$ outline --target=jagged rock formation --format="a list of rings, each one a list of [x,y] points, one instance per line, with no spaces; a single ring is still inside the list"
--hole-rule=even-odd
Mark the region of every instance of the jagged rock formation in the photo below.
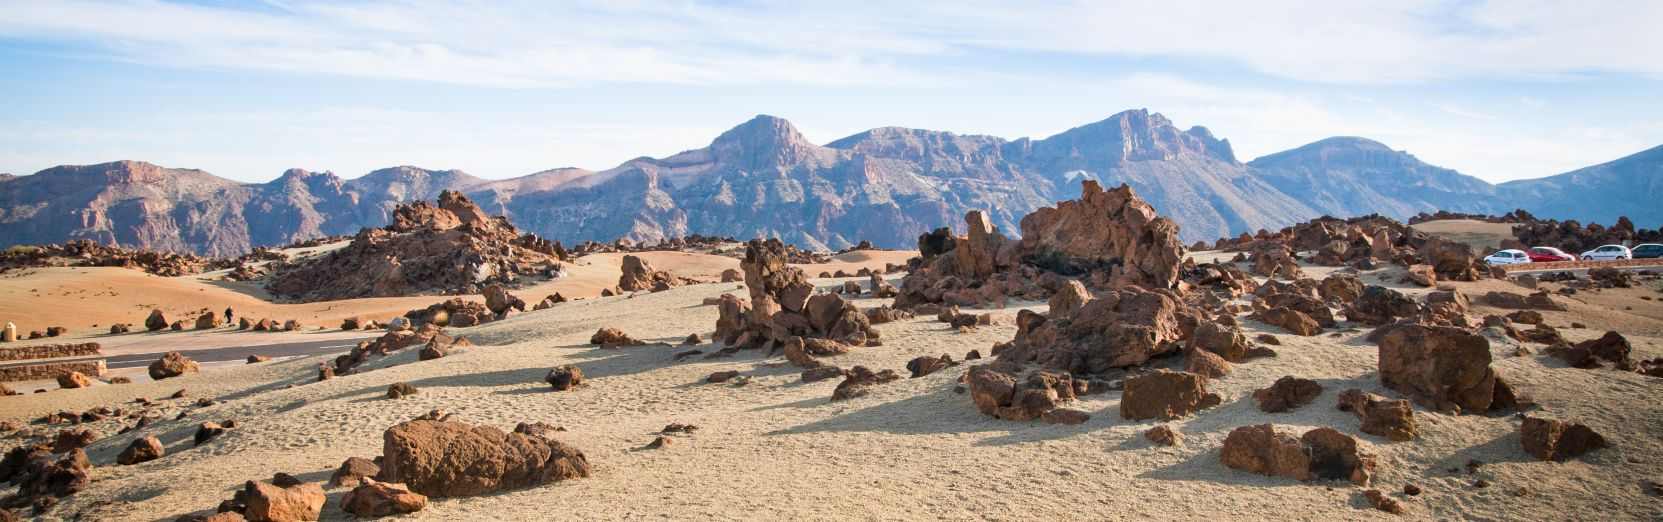
[[[194,274],[229,266],[227,261],[209,259],[189,254],[139,250],[106,246],[90,240],[72,240],[64,243],[0,250],[0,273],[20,268],[62,266],[85,267],[122,267],[136,269],[159,276],[167,277]]]
[[[488,218],[480,208],[458,192],[442,192],[436,205],[420,202],[395,208],[393,224],[383,229],[364,229],[345,247],[298,266],[283,266],[271,278],[266,288],[276,295],[304,301],[429,294],[473,294],[490,284],[517,285],[521,276],[553,277],[560,272],[560,250],[557,245],[530,234],[522,235],[505,217]]]
[[[777,240],[753,240],[747,244],[745,257],[741,263],[750,300],[745,301],[731,295],[722,296],[718,309],[719,315],[716,327],[716,338],[732,349],[755,347],[783,348],[789,361],[806,368],[821,366],[814,356],[835,355],[876,340],[878,335],[866,314],[836,294],[816,294],[803,271],[787,264],[784,244]]]

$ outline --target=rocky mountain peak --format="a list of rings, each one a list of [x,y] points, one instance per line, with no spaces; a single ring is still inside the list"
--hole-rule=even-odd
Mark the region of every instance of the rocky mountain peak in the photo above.
[[[736,165],[749,170],[776,169],[816,157],[821,148],[810,142],[788,121],[774,116],[759,115],[754,118],[718,136],[712,143],[711,150],[720,161]]]
[[[1367,138],[1342,136],[1328,138],[1296,148],[1261,157],[1248,163],[1252,167],[1269,169],[1292,165],[1331,167],[1364,167],[1422,166],[1423,162],[1406,152],[1394,150],[1382,143]]]
[[[1051,154],[1064,153],[1110,164],[1134,161],[1166,161],[1188,156],[1204,157],[1233,164],[1237,161],[1227,140],[1218,140],[1206,128],[1197,126],[1187,131],[1179,129],[1163,115],[1143,109],[1135,109],[1121,112],[1101,121],[1074,128],[1036,143],[1036,150],[1044,150]]]

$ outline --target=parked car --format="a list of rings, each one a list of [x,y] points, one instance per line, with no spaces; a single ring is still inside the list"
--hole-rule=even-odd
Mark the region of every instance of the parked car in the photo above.
[[[1623,260],[1632,259],[1632,253],[1626,246],[1611,244],[1613,245],[1605,245],[1581,254],[1581,259],[1586,260]]]
[[[1528,252],[1528,256],[1532,262],[1546,262],[1569,261],[1574,261],[1578,258],[1553,247],[1540,246],[1531,248]]]
[[[1631,250],[1632,258],[1636,259],[1653,258],[1663,258],[1663,244],[1644,244],[1638,245]]]
[[[1491,265],[1506,265],[1530,263],[1531,259],[1527,253],[1521,250],[1513,249],[1507,249],[1498,251],[1484,258],[1483,261]]]

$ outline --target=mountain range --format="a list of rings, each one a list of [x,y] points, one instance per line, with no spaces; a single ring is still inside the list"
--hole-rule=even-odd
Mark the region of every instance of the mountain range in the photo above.
[[[838,249],[866,240],[883,247],[910,247],[921,232],[949,224],[962,228],[961,215],[971,209],[986,209],[996,226],[1014,235],[1020,217],[1037,208],[1078,196],[1080,179],[1095,179],[1110,187],[1126,182],[1162,214],[1179,222],[1184,241],[1208,240],[1287,225],[1322,215],[1347,216],[1376,213],[1400,219],[1435,210],[1499,214],[1519,207],[1543,217],[1612,223],[1620,214],[1647,228],[1663,222],[1663,147],[1557,176],[1493,185],[1364,138],[1334,137],[1242,163],[1228,143],[1201,126],[1181,130],[1161,114],[1131,110],[1042,139],[1014,139],[892,127],[872,129],[819,146],[808,141],[785,119],[760,115],[716,137],[708,146],[661,158],[639,157],[607,170],[554,169],[505,180],[484,180],[456,170],[435,171],[406,166],[378,170],[358,178],[294,169],[267,183],[242,184],[198,170],[166,168],[138,161],[55,167],[27,176],[0,175],[0,246],[85,239],[131,247],[227,256],[266,246],[384,226],[397,203],[435,198],[441,190],[461,190],[490,213],[508,216],[518,227],[549,239],[566,241],[627,239],[648,241],[690,234],[780,238],[810,249]]]

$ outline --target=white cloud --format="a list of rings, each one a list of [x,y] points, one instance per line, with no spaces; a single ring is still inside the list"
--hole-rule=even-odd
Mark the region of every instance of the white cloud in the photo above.
[[[0,12],[0,35],[61,40],[90,45],[120,59],[168,65],[257,69],[380,77],[508,87],[564,85],[595,82],[637,82],[678,84],[951,85],[958,72],[930,65],[930,59],[967,56],[989,49],[1117,56],[1224,60],[1274,76],[1324,83],[1393,83],[1484,77],[1561,78],[1596,72],[1620,72],[1662,76],[1663,2],[1602,2],[1596,6],[1559,2],[1340,2],[1318,1],[1159,3],[951,1],[759,4],[586,2],[469,2],[382,0],[345,4],[305,0],[267,8],[221,7],[140,0],[68,1],[14,3]]]

